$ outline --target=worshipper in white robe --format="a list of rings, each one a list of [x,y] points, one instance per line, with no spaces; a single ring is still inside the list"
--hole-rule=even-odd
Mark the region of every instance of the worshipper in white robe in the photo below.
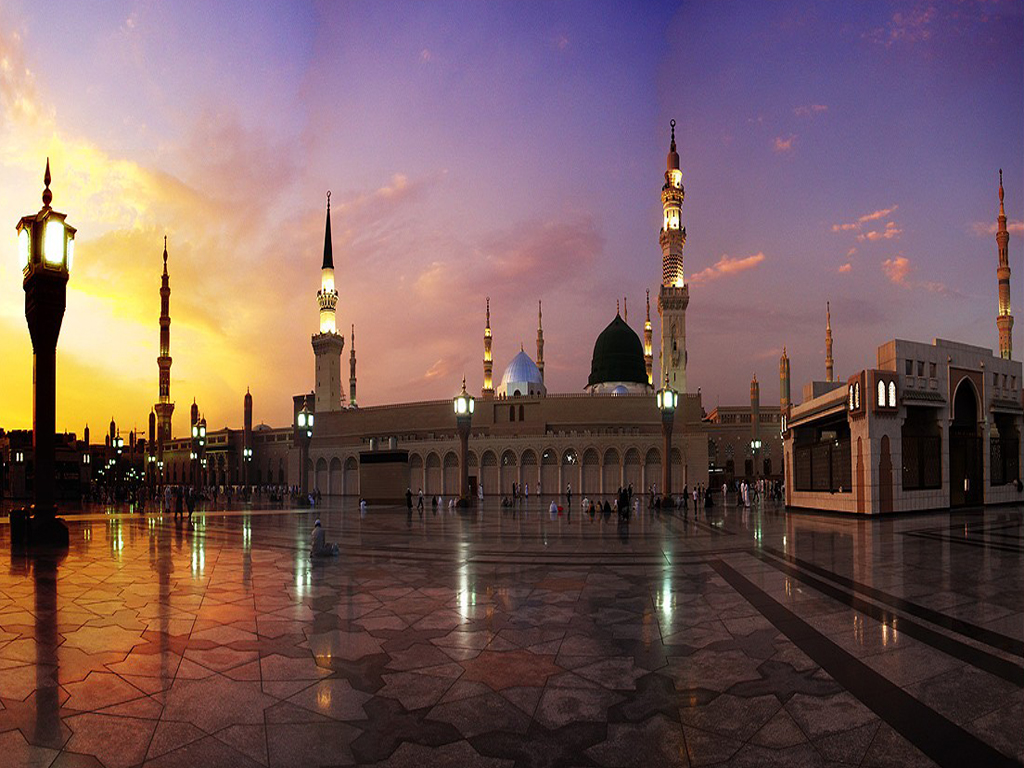
[[[311,535],[311,542],[310,557],[317,557],[334,556],[339,554],[339,546],[335,543],[328,543],[325,539],[325,533],[322,527],[320,519],[316,519]]]

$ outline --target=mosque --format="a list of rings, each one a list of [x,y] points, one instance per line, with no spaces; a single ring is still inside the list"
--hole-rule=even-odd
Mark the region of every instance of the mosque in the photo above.
[[[763,477],[782,478],[781,413],[789,403],[784,397],[779,406],[761,406],[757,378],[751,383],[751,404],[704,413],[700,393],[688,390],[685,319],[690,297],[682,263],[687,229],[682,225],[683,181],[673,122],[661,196],[664,216],[659,236],[663,266],[656,304],[662,325],[656,379],[649,292],[641,338],[619,310],[595,341],[590,373],[578,392],[552,393],[545,386],[543,319],[540,303],[535,359],[522,349],[511,359],[495,387],[489,297],[484,300],[482,384],[472,421],[467,462],[472,494],[508,495],[513,483],[535,495],[562,495],[568,486],[576,494],[601,496],[631,485],[637,493],[660,489],[663,462],[670,462],[673,489]],[[320,327],[311,339],[314,356],[314,391],[292,397],[295,415],[305,406],[316,418],[307,467],[309,486],[322,494],[397,499],[409,488],[430,495],[457,495],[460,475],[458,437],[450,399],[362,407],[357,404],[355,328],[350,333],[348,394],[344,390],[341,367],[346,337],[338,331],[338,304],[328,195],[320,290],[316,293]],[[243,402],[243,429],[209,432],[205,448],[206,467],[195,467],[192,439],[171,439],[169,286],[166,241],[161,289],[159,400],[150,416],[150,439],[157,471],[167,483],[189,482],[197,468],[204,484],[299,484],[301,475],[293,428],[253,427],[252,398],[247,392]],[[664,455],[662,420],[654,393],[664,382],[679,393],[670,455]],[[382,462],[391,465],[390,489],[368,480]],[[206,427],[194,402],[189,425]],[[785,375],[779,382],[788,399],[788,361],[784,355]]]

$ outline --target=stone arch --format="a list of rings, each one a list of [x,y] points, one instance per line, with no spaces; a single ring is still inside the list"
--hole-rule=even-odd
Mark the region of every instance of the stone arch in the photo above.
[[[522,482],[527,486],[532,486],[533,492],[537,492],[539,479],[538,458],[536,451],[531,448],[527,448],[522,453],[520,459],[520,471]]]
[[[442,494],[442,487],[441,459],[437,451],[430,451],[427,455],[425,463],[425,494],[432,496]]]
[[[481,460],[481,484],[483,485],[484,493],[496,495],[500,493],[499,484],[499,474],[498,459],[493,450],[487,449],[483,454]]]
[[[623,486],[628,487],[631,483],[635,493],[641,492],[643,483],[642,472],[641,455],[638,449],[634,446],[627,449],[623,459]]]
[[[443,493],[447,495],[459,494],[459,464],[458,455],[453,451],[449,451],[444,455],[443,464]]]
[[[359,492],[359,483],[358,462],[355,456],[350,456],[346,458],[344,465],[343,486],[342,492],[349,495],[357,495]]]
[[[340,459],[335,456],[330,460],[329,469],[327,491],[328,495],[338,495],[344,493],[342,470],[342,464]]]
[[[559,469],[559,460],[557,450],[551,446],[543,450],[541,454],[541,467],[540,486],[539,493],[543,493],[547,495],[559,495],[558,477]]]
[[[598,452],[595,448],[589,447],[584,451],[582,459],[582,479],[581,492],[588,495],[596,495],[601,493],[601,482],[600,459]]]
[[[415,494],[424,487],[424,468],[423,457],[417,453],[411,453],[409,459],[409,483],[408,488]]]
[[[602,491],[606,494],[615,494],[622,484],[622,478],[621,459],[618,450],[614,448],[608,448],[604,453],[602,464]]]
[[[656,448],[652,447],[646,452],[644,460],[644,492],[648,492],[653,487],[656,493],[664,490],[661,488],[662,478],[662,463],[660,451]]]
[[[325,458],[321,457],[316,461],[315,478],[312,490],[316,491],[319,490],[322,494],[328,487],[328,464]]]
[[[579,492],[581,487],[581,479],[580,475],[581,469],[579,455],[575,448],[569,447],[562,452],[561,463],[561,469],[560,488],[564,490],[568,484],[574,492]]]
[[[506,448],[501,455],[500,468],[500,493],[503,495],[512,495],[512,483],[518,483],[518,458],[515,452],[510,448]]]

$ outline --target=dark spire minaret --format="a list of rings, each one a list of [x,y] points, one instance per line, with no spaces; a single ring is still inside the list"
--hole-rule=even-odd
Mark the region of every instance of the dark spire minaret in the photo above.
[[[653,361],[652,338],[652,326],[650,318],[650,292],[648,288],[646,295],[646,316],[644,324],[644,350],[645,366],[648,380],[648,384],[653,385]]]
[[[167,236],[164,236],[163,267],[160,292],[161,302],[159,355],[157,359],[159,371],[159,392],[158,401],[154,408],[157,423],[156,442],[156,456],[162,461],[164,444],[172,439],[172,417],[175,406],[170,397],[170,371],[172,363],[170,352],[170,329],[171,321],[169,311],[170,290],[168,268]]]
[[[826,371],[826,382],[834,382],[834,368],[832,332],[830,320],[830,302],[827,302],[826,325],[826,333],[825,337],[826,353],[825,361]]]
[[[354,323],[351,327],[350,362],[350,386],[349,405],[354,408],[357,407],[356,394],[357,383],[356,370],[356,356],[354,340]]]
[[[542,384],[544,380],[544,359],[543,355],[544,349],[544,342],[542,324],[542,303],[539,299],[538,304],[538,321],[537,344],[537,357],[536,362],[541,378]]]
[[[999,173],[999,213],[997,219],[997,225],[996,239],[998,250],[998,264],[997,271],[999,300],[997,322],[1000,356],[1005,359],[1012,359],[1012,339],[1013,317],[1011,313],[1010,292],[1010,278],[1011,272],[1008,260],[1008,244],[1009,236],[1004,205],[1004,193],[1002,181],[1002,169]]]
[[[482,397],[487,398],[492,397],[494,393],[493,385],[492,334],[490,324],[489,301],[489,296],[486,299],[486,308],[484,340],[483,375]]]

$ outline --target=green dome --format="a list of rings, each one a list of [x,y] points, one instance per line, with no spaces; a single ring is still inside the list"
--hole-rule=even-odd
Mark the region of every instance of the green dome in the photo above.
[[[620,382],[648,384],[643,346],[639,337],[618,314],[596,339],[592,360],[592,369],[587,386],[604,383]]]

